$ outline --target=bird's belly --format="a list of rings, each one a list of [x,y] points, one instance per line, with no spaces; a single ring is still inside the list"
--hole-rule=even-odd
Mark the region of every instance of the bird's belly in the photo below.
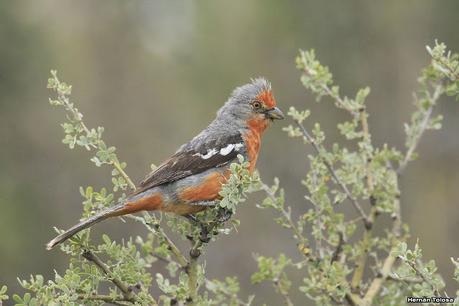
[[[173,204],[167,205],[161,208],[160,210],[164,212],[177,214],[178,215],[185,215],[194,214],[202,211],[209,207],[207,206],[194,205],[188,204],[180,203],[178,204]]]
[[[219,198],[219,193],[223,185],[227,179],[224,174],[217,171],[213,171],[213,172],[202,177],[197,183],[190,186],[182,189],[178,192],[178,196],[179,200],[188,203],[203,201],[210,201]]]
[[[199,202],[206,202],[218,200],[222,197],[219,194],[223,184],[225,183],[230,174],[228,167],[223,167],[221,168],[209,170],[177,181],[171,184],[161,186],[164,194],[167,194],[165,202],[160,211],[171,212],[182,215],[197,213],[209,207],[209,203],[205,203],[208,205],[199,205]]]

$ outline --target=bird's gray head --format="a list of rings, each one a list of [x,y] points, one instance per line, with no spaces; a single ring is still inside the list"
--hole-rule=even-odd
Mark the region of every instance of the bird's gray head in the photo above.
[[[230,124],[234,126],[246,127],[251,124],[264,126],[263,130],[268,126],[269,122],[278,119],[283,119],[284,115],[276,105],[276,102],[272,93],[271,84],[264,78],[251,79],[251,83],[246,84],[235,89],[223,107],[217,112],[217,120]]]

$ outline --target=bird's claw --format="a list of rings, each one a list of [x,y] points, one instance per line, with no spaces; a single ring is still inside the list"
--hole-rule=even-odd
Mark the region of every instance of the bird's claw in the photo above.
[[[211,225],[207,224],[206,224],[197,219],[194,215],[189,214],[185,216],[191,223],[200,227],[199,240],[204,243],[208,243],[211,239],[212,235],[209,231],[208,225],[209,226]],[[231,210],[229,210],[226,208],[220,208],[218,211],[215,222],[219,223],[223,223],[229,220],[233,214]],[[213,228],[212,225],[211,228]]]

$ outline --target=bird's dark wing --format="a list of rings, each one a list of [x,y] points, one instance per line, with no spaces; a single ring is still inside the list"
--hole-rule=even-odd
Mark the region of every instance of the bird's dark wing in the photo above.
[[[238,133],[233,135],[223,136],[213,140],[194,145],[186,145],[163,163],[146,177],[140,184],[135,193],[139,193],[156,186],[176,181],[194,174],[200,173],[209,169],[219,167],[226,165],[235,159],[238,154],[244,154],[245,150],[245,144],[241,135]]]

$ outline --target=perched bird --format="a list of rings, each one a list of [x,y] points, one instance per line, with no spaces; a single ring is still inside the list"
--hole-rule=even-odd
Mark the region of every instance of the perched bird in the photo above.
[[[181,146],[175,154],[165,161],[142,181],[134,192],[127,196],[126,200],[83,221],[56,237],[47,244],[47,249],[50,249],[71,237],[80,231],[108,218],[143,211],[160,211],[169,212],[181,215],[192,215],[216,204],[220,198],[219,193],[230,173],[229,167],[231,163],[237,161],[237,157],[240,153],[249,163],[249,172],[253,171],[256,164],[260,147],[262,134],[273,120],[285,118],[280,109],[276,107],[276,102],[273,96],[270,83],[263,78],[256,78],[252,82],[235,89],[225,104],[219,109],[213,122],[189,142]]]

